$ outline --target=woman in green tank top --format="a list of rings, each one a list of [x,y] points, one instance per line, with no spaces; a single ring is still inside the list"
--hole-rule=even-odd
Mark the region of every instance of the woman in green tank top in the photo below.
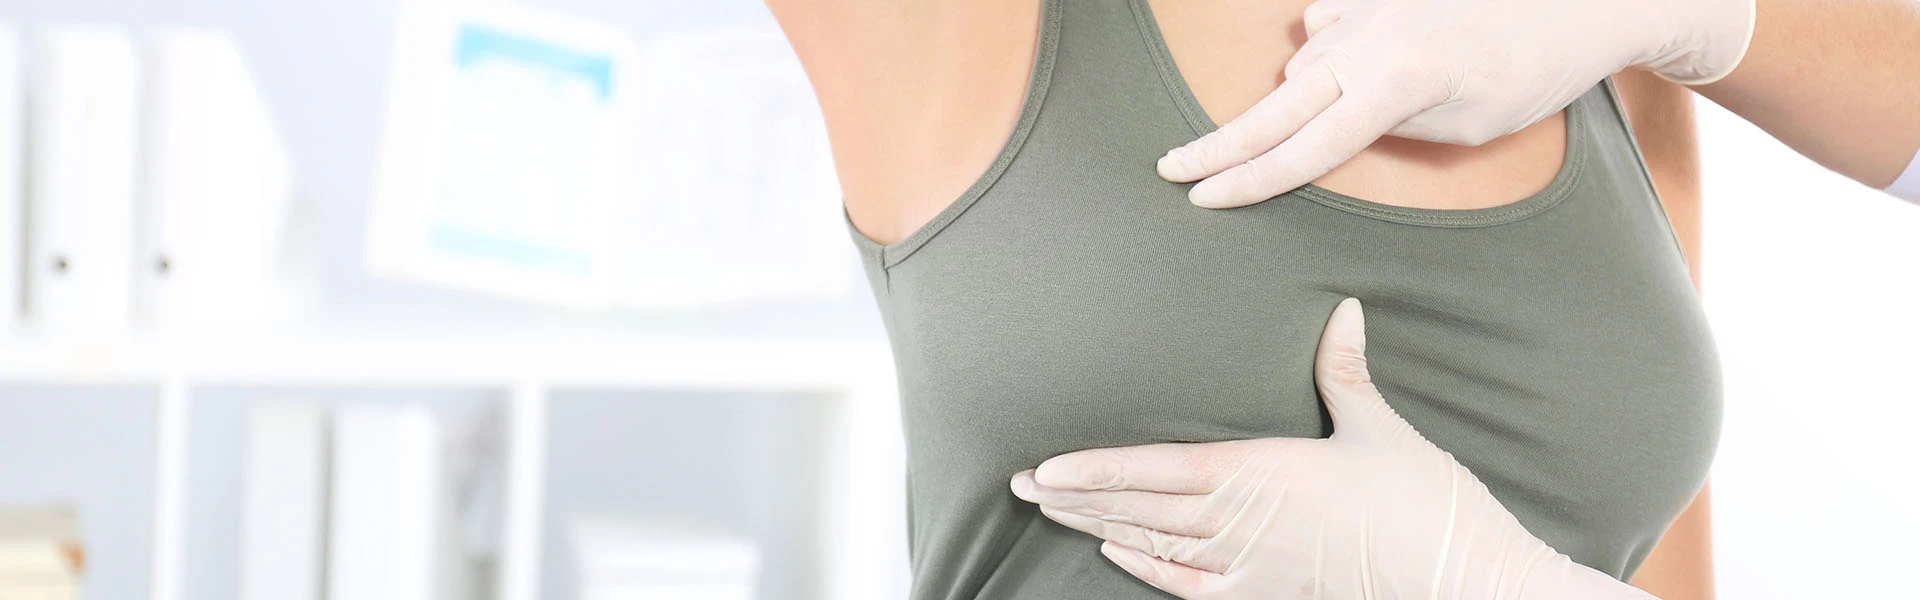
[[[1317,340],[1333,306],[1348,296],[1366,301],[1369,364],[1375,381],[1405,420],[1472,470],[1530,532],[1586,567],[1623,580],[1630,578],[1704,481],[1719,422],[1719,384],[1712,344],[1682,257],[1610,83],[1591,88],[1557,118],[1480,149],[1378,146],[1345,173],[1246,209],[1213,212],[1187,203],[1185,186],[1163,181],[1150,169],[1160,154],[1210,131],[1234,102],[1202,97],[1198,85],[1242,76],[1182,72],[1173,33],[1212,21],[1192,14],[1157,18],[1145,0],[1048,0],[1041,3],[974,3],[942,14],[937,3],[870,11],[843,4],[772,3],[813,78],[828,120],[853,230],[893,345],[907,437],[912,598],[1166,598],[1099,555],[1100,541],[1051,521],[1007,490],[1008,477],[1055,455],[1090,448],[1283,437],[1323,438],[1333,431],[1310,372]],[[1295,21],[1304,3],[1267,2],[1269,18]],[[909,28],[917,11],[941,17]]]

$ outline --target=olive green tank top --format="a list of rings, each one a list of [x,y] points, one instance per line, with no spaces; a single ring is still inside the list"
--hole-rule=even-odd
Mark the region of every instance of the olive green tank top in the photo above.
[[[1320,332],[1335,304],[1349,295],[1364,301],[1371,372],[1392,406],[1420,431],[1475,472],[1530,531],[1578,562],[1625,580],[1703,483],[1719,435],[1720,389],[1716,352],[1684,262],[1609,83],[1597,86],[1568,107],[1565,163],[1547,188],[1518,202],[1481,210],[1426,210],[1383,205],[1309,185],[1252,207],[1212,211],[1189,204],[1185,186],[1155,176],[1156,158],[1214,128],[1177,71],[1144,0],[1047,0],[1026,100],[1014,131],[990,169],[950,207],[901,242],[882,246],[854,232],[888,331],[898,372],[906,440],[912,599],[1122,600],[1166,597],[1103,559],[1097,539],[1052,522],[1009,493],[1009,477],[1057,454],[1094,447],[1275,437],[1327,437],[1332,426],[1312,383],[1311,364]]]

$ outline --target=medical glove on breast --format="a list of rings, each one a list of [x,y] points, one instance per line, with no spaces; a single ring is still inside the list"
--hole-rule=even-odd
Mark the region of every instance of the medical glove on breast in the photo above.
[[[1201,181],[1189,193],[1193,203],[1212,209],[1254,204],[1314,181],[1385,135],[1475,146],[1518,131],[1557,113],[1605,77],[1630,67],[1642,67],[1674,82],[1703,86],[1731,73],[1745,55],[1754,28],[1755,0],[1317,0],[1304,11],[1307,40],[1285,67],[1286,81],[1263,100],[1215,132],[1167,153],[1156,165],[1162,177],[1175,182]]]
[[[1100,551],[1133,576],[1180,598],[1220,600],[1339,599],[1526,599],[1653,598],[1648,594],[1573,561],[1531,534],[1468,469],[1430,442],[1397,415],[1371,383],[1364,356],[1364,325],[1358,300],[1348,299],[1336,308],[1321,338],[1314,369],[1317,386],[1336,427],[1330,439],[1278,438],[1194,444],[1169,444],[1089,450],[1059,456],[1014,477],[1012,490],[1056,522],[1106,540]]]

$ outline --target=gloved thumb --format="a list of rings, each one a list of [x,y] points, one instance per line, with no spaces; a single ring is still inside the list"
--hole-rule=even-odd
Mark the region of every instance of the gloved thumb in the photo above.
[[[1411,428],[1387,403],[1372,381],[1365,354],[1366,343],[1363,311],[1359,299],[1347,298],[1336,307],[1324,328],[1315,358],[1314,373],[1317,388],[1332,417],[1334,428],[1333,438],[1339,440],[1383,441],[1414,432]]]

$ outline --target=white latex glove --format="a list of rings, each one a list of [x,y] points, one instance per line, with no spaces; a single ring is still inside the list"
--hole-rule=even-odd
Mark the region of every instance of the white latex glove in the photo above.
[[[1550,599],[1651,598],[1648,594],[1570,560],[1529,533],[1469,471],[1403,421],[1372,385],[1365,361],[1363,320],[1358,300],[1347,299],[1334,311],[1322,336],[1315,364],[1315,381],[1336,426],[1330,439],[1278,438],[1195,444],[1169,444],[1089,450],[1058,456],[1013,477],[1012,489],[1056,522],[1105,539],[1101,553],[1133,575],[1166,592],[1186,599],[1275,600],[1294,598]]]
[[[1285,67],[1286,80],[1270,95],[1222,128],[1163,156],[1156,167],[1161,176],[1176,183],[1204,180],[1189,192],[1192,203],[1208,208],[1228,208],[1257,203],[1316,180],[1385,135],[1474,146],[1518,131],[1560,111],[1602,79],[1631,66],[1644,67],[1667,79],[1689,85],[1709,84],[1731,72],[1743,58],[1753,30],[1756,0],[1318,0],[1305,10],[1308,40]]]

